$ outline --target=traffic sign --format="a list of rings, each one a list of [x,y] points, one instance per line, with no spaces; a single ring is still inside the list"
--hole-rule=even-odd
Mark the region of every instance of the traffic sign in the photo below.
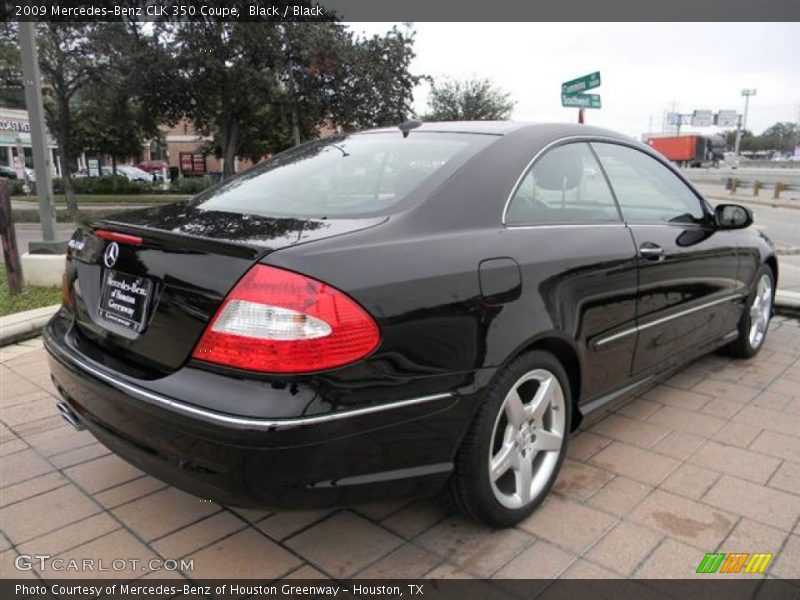
[[[713,125],[713,114],[711,110],[695,110],[691,117],[691,126],[707,127]]]
[[[584,94],[566,95],[562,94],[561,98],[562,106],[567,107],[589,108],[596,109],[601,108],[601,100],[599,94]]]
[[[576,95],[587,90],[599,87],[601,84],[600,72],[599,71],[562,83],[562,95]]]
[[[738,121],[738,115],[736,110],[719,110],[716,120],[716,125],[722,127],[733,127],[737,125]]]

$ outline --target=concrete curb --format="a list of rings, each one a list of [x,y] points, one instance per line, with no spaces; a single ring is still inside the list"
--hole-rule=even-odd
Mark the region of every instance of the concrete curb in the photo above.
[[[0,347],[28,339],[36,337],[40,334],[43,328],[60,307],[60,305],[49,306],[0,317]]]
[[[775,312],[786,316],[800,317],[800,293],[796,292],[777,290],[775,300]]]
[[[46,324],[61,306],[59,304],[46,307],[25,311],[6,316],[0,318],[0,347],[35,337],[39,335]],[[800,292],[777,290],[775,300],[775,313],[793,317],[800,317]]]

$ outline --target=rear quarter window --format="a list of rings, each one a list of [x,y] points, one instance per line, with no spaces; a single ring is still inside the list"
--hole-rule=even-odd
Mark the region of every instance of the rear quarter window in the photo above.
[[[568,143],[548,151],[536,161],[520,182],[511,200],[505,219],[507,225],[559,224],[605,222],[617,222],[621,220],[613,197],[595,157],[586,143]]]

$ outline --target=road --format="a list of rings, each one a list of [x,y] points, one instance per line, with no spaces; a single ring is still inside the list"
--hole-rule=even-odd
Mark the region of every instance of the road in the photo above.
[[[765,206],[748,203],[746,197],[738,198],[731,201],[747,205],[754,213],[754,225],[765,232],[770,239],[775,243],[779,253],[779,289],[787,291],[800,292],[800,209]],[[712,205],[722,201],[711,200]]]
[[[755,205],[748,205],[754,214],[755,226],[765,231],[771,239],[782,246],[791,246],[800,249],[800,210],[796,209]]]
[[[777,208],[758,206],[753,208],[755,225],[766,233],[776,244],[779,250],[787,250],[794,253],[783,253],[779,255],[779,289],[795,292],[800,292],[800,210],[787,208]]]
[[[711,168],[688,168],[682,170],[685,176],[693,182],[721,183],[725,177],[733,177],[745,181],[751,181],[758,180],[766,184],[772,184],[778,181],[791,185],[800,185],[800,166],[796,168],[766,168],[744,167],[733,169],[729,167]]]

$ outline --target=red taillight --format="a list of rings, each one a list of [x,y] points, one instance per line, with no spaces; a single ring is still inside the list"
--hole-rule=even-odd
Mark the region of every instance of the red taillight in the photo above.
[[[66,271],[62,275],[62,300],[64,305],[70,307],[74,304],[74,300],[69,286],[69,277]]]
[[[99,229],[94,231],[94,236],[104,239],[132,245],[142,245],[143,241],[141,237],[133,235],[125,234],[108,230]]]
[[[380,343],[380,335],[377,325],[368,313],[344,293],[321,282],[296,273],[264,265],[256,265],[236,285],[224,300],[193,352],[192,358],[247,370],[276,373],[299,373],[325,370],[351,363],[369,355]]]

